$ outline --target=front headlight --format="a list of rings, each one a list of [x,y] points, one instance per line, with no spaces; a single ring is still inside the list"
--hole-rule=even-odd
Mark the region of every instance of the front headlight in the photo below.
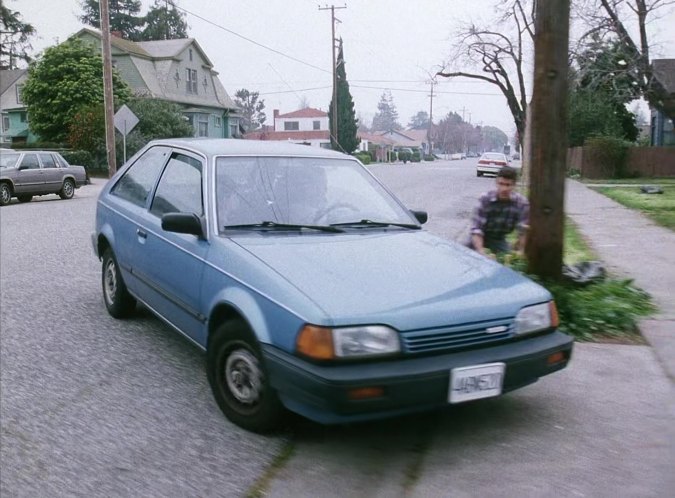
[[[348,358],[358,358],[392,354],[400,351],[400,343],[398,334],[395,330],[385,326],[367,326],[336,328],[330,328],[306,325],[299,332],[296,343],[298,352],[309,357],[322,360]]]
[[[515,334],[519,335],[531,333],[559,326],[557,310],[554,301],[549,302],[522,308],[517,315],[515,319]]]

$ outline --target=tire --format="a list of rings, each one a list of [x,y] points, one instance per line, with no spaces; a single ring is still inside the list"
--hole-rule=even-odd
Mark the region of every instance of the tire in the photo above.
[[[58,193],[61,199],[70,199],[74,196],[75,188],[75,184],[73,180],[69,178],[64,180],[62,188],[60,192]]]
[[[482,177],[482,173],[481,172],[477,172],[477,177]]]
[[[8,183],[0,183],[0,206],[6,205],[10,203],[12,195],[11,189]]]
[[[214,396],[221,410],[230,421],[247,430],[258,433],[267,433],[278,427],[282,420],[285,411],[276,393],[271,387],[268,374],[263,363],[259,345],[247,327],[239,320],[229,320],[218,328],[210,340],[207,352],[207,375]]]
[[[20,195],[18,196],[17,197],[19,202],[26,203],[31,201],[33,196],[31,195]]]
[[[102,285],[103,297],[107,310],[112,317],[120,319],[131,316],[135,310],[136,302],[135,298],[129,293],[122,279],[120,271],[112,250],[108,248],[104,253],[102,263]]]

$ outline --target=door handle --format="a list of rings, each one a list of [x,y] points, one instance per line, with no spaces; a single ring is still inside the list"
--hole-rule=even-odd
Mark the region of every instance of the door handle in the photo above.
[[[147,233],[143,230],[139,228],[138,228],[136,232],[138,237],[142,239],[146,239],[147,237]]]

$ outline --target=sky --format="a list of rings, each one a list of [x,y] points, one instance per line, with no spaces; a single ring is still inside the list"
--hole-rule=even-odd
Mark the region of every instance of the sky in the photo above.
[[[383,92],[390,89],[401,123],[405,127],[416,113],[430,110],[430,80],[443,64],[457,64],[457,60],[450,60],[456,33],[466,23],[494,18],[495,0],[346,0],[324,3],[313,0],[177,0],[176,5],[185,10],[189,36],[197,40],[218,73],[221,81],[231,97],[241,88],[259,92],[270,123],[274,108],[283,114],[301,108],[303,103],[327,111],[332,94],[331,4],[337,17],[336,37],[342,37],[347,76],[357,115],[366,125],[370,125]],[[433,109],[434,122],[453,111],[470,123],[499,127],[511,138],[515,128],[504,98],[494,85],[464,78],[437,78],[434,88]],[[23,21],[33,25],[38,33],[32,40],[34,53],[65,39],[85,26],[76,19],[82,12],[79,0],[3,0],[6,7],[20,12]],[[656,41],[652,56],[675,58],[675,10],[671,10],[649,26],[651,39]],[[145,14],[153,0],[143,0],[141,14]]]

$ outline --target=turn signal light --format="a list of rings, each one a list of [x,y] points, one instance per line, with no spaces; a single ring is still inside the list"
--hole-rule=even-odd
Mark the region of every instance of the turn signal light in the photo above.
[[[300,331],[297,337],[296,344],[298,352],[313,359],[324,360],[332,359],[335,357],[332,333],[331,329],[310,325],[305,325]]]
[[[551,366],[552,365],[565,361],[566,357],[565,353],[563,352],[557,352],[552,354],[547,357],[547,365]]]
[[[552,300],[549,305],[550,309],[551,327],[556,328],[558,327],[560,322],[559,319],[559,315],[554,301]]]

